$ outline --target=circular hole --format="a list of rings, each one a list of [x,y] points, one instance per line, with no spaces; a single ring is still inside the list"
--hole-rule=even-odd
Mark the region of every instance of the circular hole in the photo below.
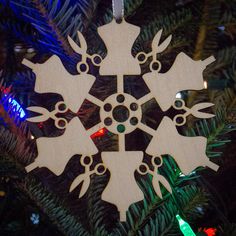
[[[98,173],[104,173],[105,169],[105,168],[102,164],[100,165],[99,165],[97,169]]]
[[[129,117],[129,112],[128,108],[122,105],[117,105],[119,106],[116,106],[113,110],[112,114],[114,119],[119,122],[125,122]]]
[[[112,119],[110,117],[106,117],[108,118],[105,118],[104,123],[106,126],[110,126],[112,123]]]
[[[125,130],[125,126],[121,124],[117,126],[117,130],[119,133],[123,133]]]
[[[138,55],[138,60],[141,62],[145,60],[145,55],[142,53]]]
[[[81,72],[86,72],[87,70],[87,65],[83,63],[82,64],[81,63],[79,67]]]
[[[132,117],[130,120],[131,125],[137,125],[138,121],[139,120],[135,117]]]
[[[125,98],[122,94],[121,94],[117,96],[117,102],[121,103],[124,102]]]
[[[146,173],[147,172],[147,168],[146,165],[142,164],[139,166],[140,173],[141,172],[142,173]]]
[[[158,70],[160,66],[161,65],[157,62],[153,62],[155,63],[152,63],[152,69],[154,70]]]
[[[86,165],[90,164],[91,160],[90,157],[86,156],[83,161],[85,165]]]
[[[183,102],[180,100],[176,100],[174,104],[175,104],[175,107],[180,108],[183,106]]]
[[[130,104],[130,108],[132,111],[136,111],[138,108],[138,104],[134,103],[132,103]]]
[[[157,157],[159,156],[155,157],[154,157],[153,161],[155,165],[159,166],[162,162],[162,161],[161,157]]]
[[[178,124],[182,124],[184,122],[184,118],[180,116],[178,118],[177,116],[176,123]]]
[[[67,108],[65,103],[61,103],[61,105],[60,103],[58,107],[59,111],[65,111],[66,109]]]
[[[58,126],[62,128],[64,128],[66,125],[66,121],[62,119],[61,118],[58,122]]]
[[[100,64],[102,60],[100,56],[99,57],[98,55],[94,57],[94,61],[96,64]]]
[[[112,105],[108,103],[107,102],[104,106],[104,110],[107,112],[111,111],[112,109]]]

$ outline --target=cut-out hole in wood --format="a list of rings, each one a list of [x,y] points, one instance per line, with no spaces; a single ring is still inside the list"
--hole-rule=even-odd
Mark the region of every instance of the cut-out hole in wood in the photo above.
[[[120,133],[124,133],[126,128],[125,127],[123,124],[119,124],[118,126],[117,124],[117,131]]]
[[[129,117],[129,110],[126,106],[122,105],[120,105],[116,106],[113,110],[112,115],[113,113],[113,118],[118,122],[122,122],[126,121]]]
[[[124,95],[120,94],[117,96],[117,102],[122,103],[126,100],[125,99]]]
[[[112,105],[108,103],[107,102],[104,106],[104,110],[107,112],[111,111],[112,109]]]
[[[138,123],[138,119],[136,117],[132,117],[130,120],[130,124],[133,125],[137,125]]]

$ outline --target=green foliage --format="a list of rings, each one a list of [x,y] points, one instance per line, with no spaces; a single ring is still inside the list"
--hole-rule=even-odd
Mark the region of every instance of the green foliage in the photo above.
[[[109,235],[106,224],[110,221],[106,220],[110,218],[110,217],[108,209],[101,200],[101,195],[106,185],[107,180],[104,176],[98,177],[93,176],[91,179],[90,187],[89,188],[88,193],[86,196],[87,203],[86,210],[87,216],[89,220],[89,231],[91,235],[97,235],[95,236],[104,235]]]
[[[163,200],[157,197],[154,193],[150,193],[151,185],[150,183],[143,182],[142,184],[149,195],[150,199],[149,200],[145,198],[143,204],[138,205],[136,204],[132,205],[128,213],[128,219],[126,224],[127,230],[127,235],[168,235],[173,234],[180,235],[178,226],[177,222],[175,218],[176,214],[180,213],[189,219],[195,219],[202,214],[198,211],[198,207],[207,205],[207,195],[204,191],[199,188],[195,186],[189,186],[179,187],[174,190],[173,196],[169,195],[164,198]]]
[[[24,186],[22,186],[22,190],[27,193],[30,199],[34,201],[37,206],[48,216],[51,222],[57,226],[60,231],[64,234],[72,236],[73,235],[89,235],[78,221],[76,217],[71,214],[69,209],[63,203],[55,194],[49,192],[41,183],[37,181],[34,177],[27,176],[24,182]]]
[[[226,115],[224,111],[218,111],[215,118],[211,119],[210,121],[204,120],[197,122],[196,127],[192,128],[191,129],[186,131],[187,136],[202,136],[207,137],[208,142],[207,143],[207,154],[209,158],[216,157],[220,157],[223,153],[220,151],[213,151],[216,149],[230,142],[231,141],[226,138],[226,134],[233,131],[236,127],[233,126],[229,124],[227,124],[226,119]]]
[[[154,36],[158,31],[158,30],[163,29],[163,36],[166,37],[171,34],[174,34],[177,29],[189,23],[189,22],[192,18],[192,14],[190,10],[191,9],[182,9],[184,10],[179,10],[170,14],[171,15],[161,15],[155,16],[152,20],[152,21],[147,24],[142,26],[141,33],[135,45],[134,50],[136,53],[142,50],[146,52],[145,47],[148,43],[149,45]],[[178,38],[171,42],[172,48],[176,48],[172,45],[176,45],[178,41],[180,45],[180,37],[178,40]]]

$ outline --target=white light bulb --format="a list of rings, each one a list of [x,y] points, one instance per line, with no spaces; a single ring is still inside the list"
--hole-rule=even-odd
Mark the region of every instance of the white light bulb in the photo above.
[[[176,98],[181,99],[182,98],[182,94],[180,92],[176,94]]]

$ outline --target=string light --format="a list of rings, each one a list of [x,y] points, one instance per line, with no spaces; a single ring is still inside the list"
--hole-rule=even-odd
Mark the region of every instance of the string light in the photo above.
[[[182,94],[180,92],[176,94],[176,98],[181,99],[182,98]]]
[[[12,106],[12,111],[16,113],[16,115],[20,116],[20,118],[24,118],[26,115],[25,111],[23,109],[19,103],[13,98],[9,96],[9,93],[11,89],[11,87],[7,87],[1,86],[0,89],[0,91],[4,93],[4,98],[5,96],[8,100],[8,105]]]
[[[91,135],[91,137],[92,139],[98,137],[104,136],[106,132],[106,129],[104,128],[99,129],[98,131]]]
[[[178,221],[180,229],[184,236],[196,236],[196,235],[193,231],[189,224],[185,221],[177,214],[176,217]]]
[[[40,216],[39,218],[39,214],[33,213],[32,214],[30,218],[31,222],[36,225],[37,223],[38,225],[40,221],[39,220]]]
[[[13,111],[18,115],[21,117],[19,118],[24,118],[26,114],[25,113],[25,112],[19,103],[14,99],[10,97],[8,99],[8,103],[13,107]]]
[[[204,231],[207,235],[208,236],[215,236],[217,231],[217,229],[213,228],[206,228],[208,229],[204,228],[203,233]]]

